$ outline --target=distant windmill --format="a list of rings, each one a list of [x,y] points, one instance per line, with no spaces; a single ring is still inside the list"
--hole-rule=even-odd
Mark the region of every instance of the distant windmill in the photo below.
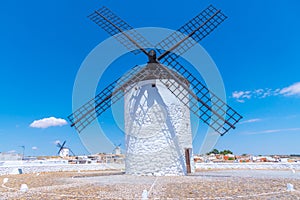
[[[121,153],[121,142],[119,145],[115,145],[115,147],[113,153],[117,155],[120,155]]]
[[[57,154],[61,157],[69,157],[70,155],[70,151],[74,157],[75,155],[72,150],[68,147],[65,146],[66,142],[65,140],[61,146],[60,142],[57,142],[56,145],[59,149],[59,150]]]
[[[105,7],[95,11],[88,17],[135,54],[143,53],[149,58],[146,67],[138,66],[133,68],[126,74],[109,85],[91,100],[78,109],[68,118],[79,133],[110,107],[115,102],[124,97],[124,113],[126,140],[126,174],[150,174],[159,175],[176,174],[180,175],[192,172],[192,141],[190,111],[211,127],[214,131],[222,136],[230,130],[235,128],[235,124],[243,117],[226,104],[203,84],[179,62],[178,58],[210,33],[228,17],[211,5],[190,21],[156,45],[152,45],[132,27]],[[147,50],[143,47],[153,46],[153,49]]]

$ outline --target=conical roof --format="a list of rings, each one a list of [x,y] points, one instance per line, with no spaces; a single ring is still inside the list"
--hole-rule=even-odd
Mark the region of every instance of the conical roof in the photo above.
[[[178,79],[183,83],[187,85],[189,85],[189,81],[179,74],[173,70],[162,65],[158,63],[148,63],[147,65],[141,68],[137,67],[137,72],[132,75],[130,83],[131,82],[138,82],[146,80],[159,79]]]

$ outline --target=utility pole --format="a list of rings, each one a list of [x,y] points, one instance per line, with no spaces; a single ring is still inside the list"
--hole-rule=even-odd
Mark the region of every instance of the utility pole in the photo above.
[[[22,156],[23,154],[22,159],[23,161],[25,157],[25,146],[23,144],[22,146],[18,146],[21,147],[23,150]]]

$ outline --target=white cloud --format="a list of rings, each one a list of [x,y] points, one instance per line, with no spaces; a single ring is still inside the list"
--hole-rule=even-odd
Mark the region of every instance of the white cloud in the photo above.
[[[254,89],[254,94],[258,95],[262,95],[264,92],[264,90],[262,89],[256,89],[255,91]]]
[[[248,100],[254,98],[263,99],[269,97],[282,95],[280,96],[300,96],[300,82],[297,82],[287,87],[280,89],[281,88],[273,89],[268,88],[262,89],[256,89],[252,91],[234,91],[232,94],[232,98],[234,98],[237,102],[244,103]]]
[[[63,119],[60,118],[50,117],[49,118],[45,118],[38,120],[33,121],[30,125],[30,127],[35,128],[45,128],[58,126],[62,126],[67,124],[67,121]]]
[[[241,103],[245,103],[245,100],[237,99],[237,102]]]
[[[251,99],[252,96],[251,91],[235,91],[234,93],[233,91],[232,97],[236,99],[238,102],[243,103],[245,102],[245,99]]]
[[[283,96],[287,96],[300,95],[300,82],[297,82],[290,86],[282,89],[281,91],[280,89],[280,94],[285,95]]]
[[[241,122],[240,124],[253,123],[257,122],[262,121],[262,119],[256,118],[255,119],[251,119],[247,120]]]
[[[276,133],[285,132],[289,132],[300,131],[300,128],[288,128],[286,129],[272,129],[260,131],[250,132],[244,132],[243,134],[251,135],[260,134]]]
[[[38,149],[35,145],[34,147],[33,145],[32,150],[38,150]]]
[[[234,97],[232,98],[237,98],[237,99],[241,98],[244,94],[244,92],[242,91],[236,91],[234,92],[233,92],[232,96]]]
[[[266,89],[265,89],[263,93],[261,93],[263,94],[259,96],[258,94],[258,98],[264,98],[269,97],[274,95],[274,91],[268,88]]]
[[[281,89],[279,88],[274,91],[274,96],[276,96],[280,95],[280,93]]]

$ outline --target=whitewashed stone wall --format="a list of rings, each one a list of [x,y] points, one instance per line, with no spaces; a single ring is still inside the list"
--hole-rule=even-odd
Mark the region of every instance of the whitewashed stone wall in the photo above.
[[[82,171],[86,171],[93,170],[91,171],[98,170],[124,170],[124,164],[110,163],[89,164],[46,164],[48,163],[42,164],[32,163],[28,163],[26,164],[8,165],[0,166],[0,176],[3,175],[12,174],[10,173],[17,169],[21,169],[23,174],[24,172],[25,174],[30,173],[49,172],[68,171],[78,171],[78,170]]]
[[[190,119],[190,110],[176,97],[158,80],[146,80],[140,82],[125,94],[125,107],[124,111],[126,139],[126,154],[125,169],[127,174],[140,175],[152,175],[156,176],[171,175],[186,175],[185,148],[192,148],[192,139]],[[192,173],[194,170],[194,166],[193,159],[191,159]],[[179,85],[174,85],[170,87],[177,87],[182,90]],[[182,95],[186,94],[185,90]]]
[[[257,169],[263,170],[261,169],[276,170],[286,170],[291,169],[300,170],[300,163],[196,163],[195,165],[196,169],[201,170],[213,170],[217,169],[219,170],[240,169],[259,170]]]

